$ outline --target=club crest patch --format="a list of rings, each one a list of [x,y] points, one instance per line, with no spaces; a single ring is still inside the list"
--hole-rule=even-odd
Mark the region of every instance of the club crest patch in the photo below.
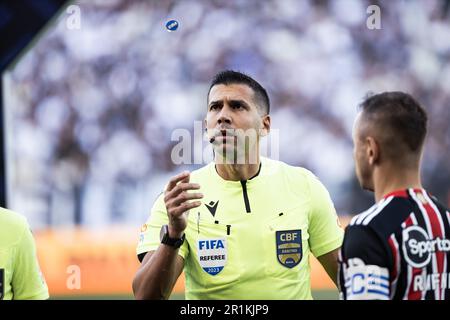
[[[226,263],[227,259],[227,244],[225,238],[220,238],[216,239],[199,239],[197,243],[198,255],[198,260],[200,265],[204,271],[211,275],[216,275],[222,271]]]
[[[303,255],[302,250],[302,245],[301,230],[288,230],[286,231],[276,231],[276,252],[278,261],[284,266],[288,268],[292,268],[299,264],[302,259]]]

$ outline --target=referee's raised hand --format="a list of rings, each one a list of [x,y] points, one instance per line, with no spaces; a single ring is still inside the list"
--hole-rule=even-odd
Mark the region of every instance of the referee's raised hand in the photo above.
[[[190,179],[190,172],[186,171],[170,179],[164,194],[164,200],[169,220],[169,233],[172,238],[181,238],[182,235],[187,226],[187,215],[189,210],[200,206],[202,201],[190,201],[203,198],[203,194],[199,193],[187,192],[190,190],[196,190],[200,189],[200,185],[196,183],[189,183]]]

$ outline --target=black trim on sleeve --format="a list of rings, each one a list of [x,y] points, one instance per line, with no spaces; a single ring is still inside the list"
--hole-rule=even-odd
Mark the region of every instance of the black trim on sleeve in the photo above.
[[[148,252],[143,252],[145,253],[138,254],[137,257],[140,263],[142,263],[142,262],[144,258],[147,253]]]

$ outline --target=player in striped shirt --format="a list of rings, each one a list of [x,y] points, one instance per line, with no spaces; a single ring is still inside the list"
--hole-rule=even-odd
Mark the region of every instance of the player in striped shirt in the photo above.
[[[356,173],[362,188],[374,191],[376,204],[368,210],[354,217],[345,231],[344,242],[340,253],[339,284],[342,298],[352,300],[369,299],[446,300],[450,299],[450,275],[448,266],[450,247],[450,212],[422,187],[419,171],[426,131],[427,115],[421,107],[410,95],[399,92],[386,92],[367,98],[361,105],[361,111],[356,119],[353,135]]]

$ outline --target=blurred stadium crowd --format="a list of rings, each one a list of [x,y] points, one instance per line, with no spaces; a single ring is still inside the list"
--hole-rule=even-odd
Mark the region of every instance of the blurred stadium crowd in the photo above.
[[[279,160],[311,169],[327,186],[340,214],[354,214],[373,203],[371,195],[360,190],[354,176],[351,131],[358,104],[368,91],[404,90],[413,94],[429,112],[429,131],[423,168],[424,186],[448,205],[450,201],[450,18],[449,1],[439,0],[415,1],[365,1],[355,0],[327,1],[297,0],[269,1],[153,1],[74,1],[81,8],[81,29],[70,30],[65,24],[69,14],[64,11],[6,76],[8,88],[5,93],[9,142],[9,200],[12,208],[26,215],[34,228],[65,225],[103,226],[110,224],[140,224],[146,219],[155,198],[161,191],[170,176],[183,170],[199,167],[174,165],[170,157],[175,141],[171,141],[171,133],[178,128],[193,130],[194,120],[203,120],[206,110],[206,95],[210,79],[221,69],[234,69],[248,73],[266,87],[271,98],[273,127],[280,130]],[[366,27],[367,7],[372,4],[380,5],[382,30],[370,30]],[[171,19],[177,20],[180,26],[176,32],[166,32],[165,23]]]

